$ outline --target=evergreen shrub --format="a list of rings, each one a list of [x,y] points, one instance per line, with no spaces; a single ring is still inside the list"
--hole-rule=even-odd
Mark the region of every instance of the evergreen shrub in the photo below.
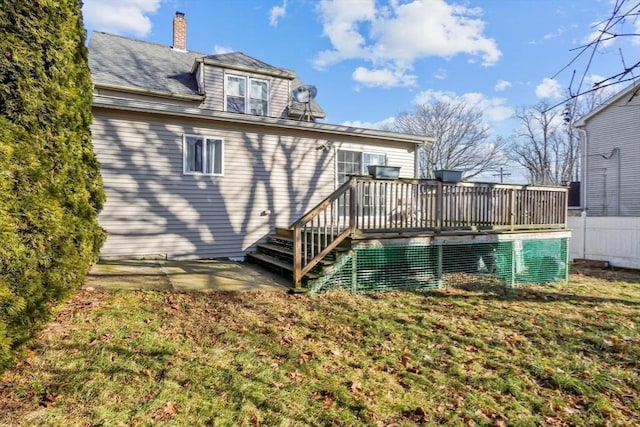
[[[106,235],[96,220],[105,198],[97,160],[93,151],[90,134],[92,85],[88,67],[80,0],[0,0],[0,140],[0,372],[12,363],[12,350],[30,338],[49,317],[56,305],[79,288],[90,265],[96,260]]]

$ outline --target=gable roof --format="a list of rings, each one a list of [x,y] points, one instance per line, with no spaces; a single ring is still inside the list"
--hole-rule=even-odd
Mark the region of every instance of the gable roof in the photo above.
[[[585,126],[587,121],[617,102],[627,96],[631,96],[632,92],[640,90],[640,82],[636,83],[633,83],[625,88],[619,92],[613,95],[600,105],[590,112],[583,116],[575,122],[575,127],[581,128]],[[634,96],[640,97],[640,92]]]
[[[282,68],[275,67],[257,59],[249,56],[241,52],[231,52],[229,53],[203,56],[200,60],[206,64],[225,68],[258,73],[291,79],[293,79],[297,76],[292,71]]]
[[[292,80],[292,88],[303,84],[292,70],[276,67],[240,52],[210,55],[198,52],[177,50],[165,45],[137,40],[97,31],[93,31],[89,44],[89,64],[94,84],[99,86],[153,93],[159,95],[185,97],[189,99],[199,100],[203,99],[203,94],[199,93],[197,81],[194,73],[198,62],[228,69],[261,74]],[[312,100],[310,107],[314,118],[325,118],[325,113],[316,101]],[[292,101],[290,111],[291,116],[301,115],[304,111],[304,104]]]

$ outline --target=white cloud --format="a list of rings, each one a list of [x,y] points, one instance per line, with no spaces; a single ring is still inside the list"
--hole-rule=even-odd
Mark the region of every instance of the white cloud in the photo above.
[[[504,91],[512,86],[512,83],[508,81],[500,79],[494,86],[494,91],[499,92],[500,92]]]
[[[444,80],[447,78],[448,74],[446,69],[440,68],[433,73],[433,77],[439,80]]]
[[[225,46],[215,45],[213,49],[213,53],[216,54],[222,54],[234,52],[235,50],[229,47]]]
[[[139,37],[144,37],[150,33],[152,25],[148,15],[155,13],[158,9],[162,0],[112,0],[108,1],[100,0],[85,0],[83,6],[83,17],[86,25],[97,30],[118,34],[132,34]]]
[[[386,129],[392,126],[395,122],[395,117],[390,117],[377,122],[355,121],[346,121],[342,123],[343,126],[372,129],[378,129],[376,130]]]
[[[287,0],[283,0],[282,6],[275,6],[270,9],[269,16],[269,25],[274,26],[272,27],[277,27],[278,21],[282,18],[286,16]]]
[[[567,30],[563,27],[559,27],[555,32],[545,34],[543,37],[544,40],[548,40],[559,37],[565,33],[566,31]]]
[[[560,84],[555,80],[547,78],[544,78],[540,84],[536,86],[535,93],[538,98],[545,99],[557,99],[563,97],[562,92]]]
[[[406,85],[405,73],[401,71],[411,69],[415,61],[422,58],[434,56],[445,58],[450,58],[459,54],[465,54],[480,58],[485,66],[494,65],[501,55],[495,40],[484,36],[485,22],[480,18],[481,10],[460,5],[449,5],[443,0],[413,0],[407,1],[389,0],[387,4],[376,7],[376,0],[321,0],[317,8],[323,25],[323,32],[330,42],[333,48],[318,53],[313,64],[318,68],[324,68],[344,60],[357,59],[369,62],[375,70],[384,70],[400,79],[394,83],[383,79],[385,87]]]
[[[352,74],[352,78],[357,82],[370,87],[382,87],[387,88],[401,86],[414,86],[418,76],[407,74],[407,70],[399,69],[392,69],[388,68],[382,69],[368,69],[364,67],[357,67]]]
[[[482,111],[484,119],[487,123],[498,123],[507,120],[513,116],[514,110],[506,104],[506,98],[486,98],[483,94],[476,92],[472,92],[459,95],[453,92],[426,90],[418,94],[413,101],[420,105],[432,102],[445,102],[456,103],[460,102],[472,108]]]

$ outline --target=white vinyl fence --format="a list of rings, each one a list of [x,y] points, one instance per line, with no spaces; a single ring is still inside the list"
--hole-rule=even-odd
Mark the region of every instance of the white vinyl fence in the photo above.
[[[569,247],[569,255],[571,259],[584,259],[608,261],[611,266],[629,268],[640,269],[640,217],[604,217],[568,216],[568,226],[572,231]]]

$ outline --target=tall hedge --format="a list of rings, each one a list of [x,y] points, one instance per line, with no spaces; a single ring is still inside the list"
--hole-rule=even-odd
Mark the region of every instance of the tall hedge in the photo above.
[[[96,219],[104,201],[99,165],[93,152],[90,132],[92,85],[88,67],[80,0],[0,0],[0,368],[1,372],[12,360],[12,350],[29,338],[48,317],[56,304],[80,287],[90,264],[95,261],[105,236]]]

